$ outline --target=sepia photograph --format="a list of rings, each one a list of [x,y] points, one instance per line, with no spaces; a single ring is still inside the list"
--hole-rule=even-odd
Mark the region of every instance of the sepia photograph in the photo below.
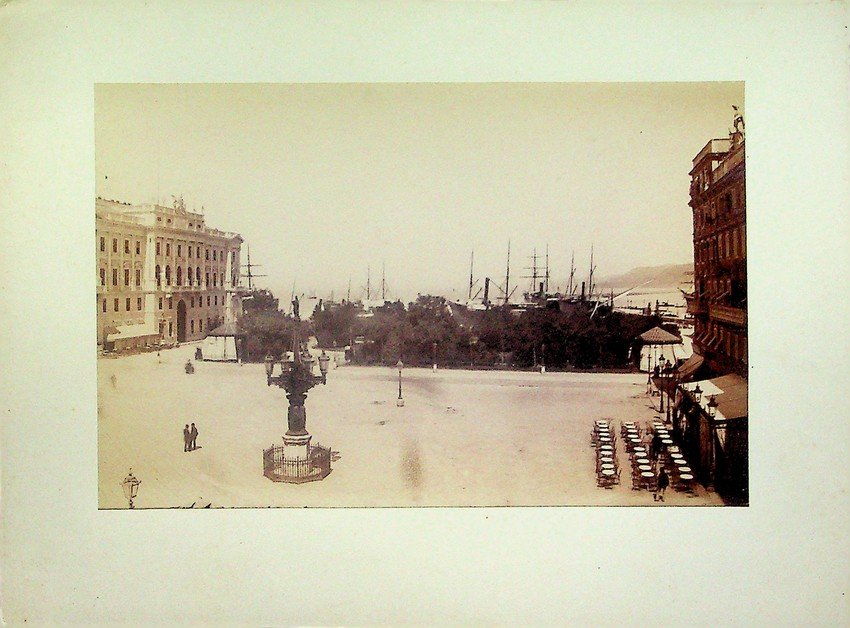
[[[619,506],[748,506],[747,267],[744,82],[643,83],[99,84],[94,86],[98,505],[99,509],[322,507]]]

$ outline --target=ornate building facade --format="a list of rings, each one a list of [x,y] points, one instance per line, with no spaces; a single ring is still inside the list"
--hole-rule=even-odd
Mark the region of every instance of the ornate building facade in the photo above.
[[[747,283],[746,248],[745,144],[742,118],[736,117],[734,130],[728,138],[710,140],[694,159],[691,173],[690,204],[693,214],[694,270],[694,293],[688,297],[688,311],[695,317],[694,346],[696,352],[704,357],[707,370],[713,374],[735,373],[747,377]]]
[[[167,344],[201,339],[231,315],[238,315],[242,305],[238,295],[242,238],[237,234],[210,228],[205,223],[203,214],[187,210],[181,199],[176,200],[173,207],[158,205],[135,205],[97,198],[96,203],[97,342],[100,347],[119,349],[163,343]]]

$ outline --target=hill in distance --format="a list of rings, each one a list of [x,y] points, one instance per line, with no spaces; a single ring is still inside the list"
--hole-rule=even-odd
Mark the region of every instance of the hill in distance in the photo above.
[[[656,266],[638,267],[623,274],[604,277],[600,278],[596,284],[600,287],[618,289],[626,289],[646,283],[644,289],[675,289],[684,285],[690,285],[693,281],[693,263],[686,263],[682,264],[672,264]]]

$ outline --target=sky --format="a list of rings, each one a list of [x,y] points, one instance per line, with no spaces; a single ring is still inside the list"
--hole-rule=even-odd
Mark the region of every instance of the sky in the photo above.
[[[208,226],[241,234],[261,275],[259,283],[287,301],[294,287],[297,294],[345,298],[364,298],[370,268],[372,297],[379,298],[383,271],[387,298],[412,301],[418,293],[466,298],[473,249],[475,277],[482,286],[486,275],[500,286],[504,284],[508,241],[511,249],[511,287],[528,288],[532,253],[549,253],[551,290],[567,285],[573,251],[579,280],[587,278],[592,245],[597,277],[620,274],[635,267],[692,262],[692,217],[688,202],[691,161],[709,139],[728,136],[735,104],[743,111],[744,83],[540,83],[264,84],[98,84],[95,89],[96,195],[132,203],[171,202],[172,196],[182,195],[188,208],[204,209]]]

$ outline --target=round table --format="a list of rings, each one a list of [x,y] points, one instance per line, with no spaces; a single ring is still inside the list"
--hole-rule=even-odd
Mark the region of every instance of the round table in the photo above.
[[[600,458],[600,462],[604,464],[609,463],[613,464],[614,460],[613,457],[607,456],[603,456],[601,457]]]
[[[683,474],[688,474],[692,473],[692,469],[688,466],[680,466],[678,469],[680,473],[680,475]]]
[[[671,452],[673,453],[670,453],[671,458],[676,459],[682,459],[683,457],[684,456],[680,453],[676,452]]]
[[[684,480],[689,481],[694,479],[693,475],[692,475],[688,473],[683,473],[679,476],[681,480]]]
[[[607,476],[614,476],[615,474],[614,470],[610,469],[602,469],[601,474]]]
[[[644,457],[640,457],[636,458],[636,463],[639,465],[646,465],[650,464],[650,460]]]
[[[665,445],[672,445],[673,443],[672,439],[666,438],[662,438],[662,443]]]
[[[648,464],[641,464],[637,467],[643,472],[651,471],[652,467]]]
[[[601,469],[609,469],[613,470],[615,467],[613,463],[603,463],[600,465]]]
[[[641,476],[646,478],[650,478],[654,477],[654,476],[653,472],[649,471],[642,471],[641,474]]]
[[[610,436],[599,436],[599,440],[602,442],[610,442],[611,440]]]
[[[638,437],[632,436],[628,439],[633,443],[639,444],[642,442],[640,438]]]
[[[685,460],[681,459],[674,459],[673,462],[678,466],[687,466],[687,462]]]
[[[633,447],[633,449],[636,452],[646,453],[646,447],[641,445]]]
[[[600,450],[606,451],[609,450],[613,451],[613,447],[610,445],[604,444],[600,446]]]

